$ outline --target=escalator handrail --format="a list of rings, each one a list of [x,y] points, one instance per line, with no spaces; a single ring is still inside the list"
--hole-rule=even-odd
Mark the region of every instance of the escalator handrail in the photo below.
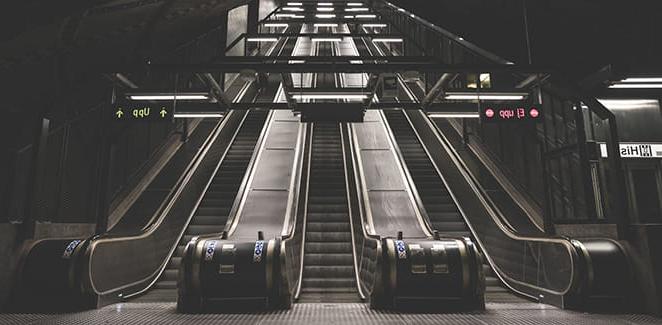
[[[308,139],[307,143],[308,149],[308,154],[306,170],[305,195],[302,199],[304,200],[302,209],[300,212],[302,220],[301,238],[300,242],[301,246],[300,251],[300,259],[299,263],[300,265],[298,277],[295,290],[294,291],[294,299],[298,299],[301,291],[302,279],[303,278],[304,254],[307,222],[308,200],[308,195],[310,187],[310,178],[312,149],[314,132],[314,123],[310,123],[309,130],[307,133]],[[297,231],[296,226],[299,220],[295,220],[294,225],[289,234],[283,236],[283,246],[284,246],[294,239],[294,235]],[[299,218],[299,213],[297,213],[295,218]]]
[[[350,227],[352,242],[352,253],[356,284],[359,295],[363,301],[367,298],[360,284],[360,263],[357,258],[357,251],[355,234],[353,209],[350,207],[352,201],[350,195],[350,176],[347,169],[348,163],[348,159],[347,154],[348,146],[343,135],[344,130],[339,124],[341,141],[343,161],[343,171],[345,179],[346,198],[348,203],[348,211],[350,222]],[[357,207],[360,220],[363,220],[363,215],[360,207]],[[361,205],[360,201],[358,205]],[[365,240],[365,233],[364,238]]]
[[[157,275],[156,278],[146,287],[149,288],[158,278],[158,274],[162,273],[172,254],[177,248],[178,241],[174,243],[168,256],[159,268],[148,277],[105,292],[99,291],[94,284],[94,281],[91,270],[91,263],[94,252],[96,246],[103,243],[134,240],[138,240],[148,237],[157,230],[168,214],[170,210],[182,193],[184,188],[195,173],[209,150],[211,149],[211,144],[213,143],[229,120],[234,111],[231,111],[219,124],[212,134],[205,142],[195,159],[195,163],[191,167],[186,173],[182,183],[176,188],[176,192],[164,209],[160,214],[159,218],[149,227],[139,234],[135,236],[107,237],[98,238],[92,241],[85,253],[85,258],[81,260],[87,264],[87,268],[90,270],[85,281],[89,283],[91,289],[98,295],[102,295],[129,287],[133,286]],[[191,213],[186,224],[189,223],[210,183],[211,179],[210,180]],[[228,151],[230,146],[227,147],[223,155],[216,168],[220,165]],[[239,127],[233,136],[233,141],[238,131]],[[182,233],[185,231],[186,227],[184,227]]]
[[[360,163],[360,155],[357,149],[358,139],[354,130],[352,123],[347,123],[347,135],[350,140],[346,149],[350,150],[351,161],[353,168],[353,174],[354,186],[356,187],[357,205],[356,209],[359,213],[358,218],[360,222],[364,241],[364,246],[366,240],[374,242],[376,247],[376,259],[379,260],[382,254],[382,237],[376,234],[373,226],[368,216],[370,213],[370,209],[366,207],[365,198],[368,196],[363,185],[365,181],[363,169]],[[357,287],[361,287],[361,280],[359,277],[363,260],[358,263],[357,278]],[[353,241],[354,255],[357,255],[358,250]],[[364,298],[367,294],[361,289]],[[362,253],[358,256],[362,259],[364,255]],[[376,283],[371,283],[373,289]],[[351,204],[351,200],[347,203]],[[351,206],[349,210],[353,210]],[[346,184],[349,188],[349,183]]]
[[[478,198],[483,204],[490,217],[500,230],[507,236],[512,239],[519,241],[548,243],[561,245],[566,248],[570,257],[571,267],[570,281],[564,289],[559,291],[546,288],[514,279],[509,276],[502,270],[495,263],[483,244],[477,233],[473,228],[471,223],[467,221],[467,225],[481,247],[483,247],[483,252],[491,265],[495,270],[498,277],[512,290],[521,294],[537,300],[540,297],[535,297],[513,287],[509,282],[513,282],[532,289],[556,295],[563,296],[571,292],[577,286],[578,276],[578,266],[577,260],[580,256],[576,246],[572,242],[566,238],[561,236],[539,236],[523,235],[516,232],[504,223],[505,217],[484,190],[473,174],[469,170],[457,153],[449,144],[448,140],[430,120],[428,116],[422,111],[416,111],[423,116],[423,118],[437,138],[439,142],[449,155],[451,159]],[[451,189],[447,188],[459,208],[461,208]],[[463,212],[463,217],[467,220],[465,216]]]
[[[296,220],[298,213],[298,203],[301,186],[301,179],[303,171],[303,167],[304,160],[303,156],[306,152],[304,147],[307,145],[308,129],[309,125],[299,122],[297,141],[295,149],[295,160],[293,166],[293,176],[291,177],[290,190],[288,197],[286,216],[283,228],[280,238],[284,240],[292,237],[296,230]]]

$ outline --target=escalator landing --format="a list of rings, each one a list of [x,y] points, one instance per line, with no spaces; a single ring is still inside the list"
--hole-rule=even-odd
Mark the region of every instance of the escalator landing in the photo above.
[[[131,302],[112,305],[96,310],[64,314],[0,314],[0,324],[121,324],[125,325],[138,324],[307,324],[521,324],[662,324],[662,319],[646,315],[632,314],[607,315],[603,314],[590,314],[564,310],[549,306],[535,303],[521,304],[488,304],[485,311],[440,314],[430,313],[401,313],[390,311],[373,310],[366,304],[355,303],[351,304],[345,303],[338,304],[330,303],[308,303],[294,304],[291,310],[228,314],[176,314],[175,303],[137,303]]]

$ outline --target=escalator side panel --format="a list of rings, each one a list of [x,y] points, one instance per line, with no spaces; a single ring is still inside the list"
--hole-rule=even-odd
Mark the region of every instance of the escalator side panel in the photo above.
[[[352,125],[355,134],[361,173],[364,181],[363,187],[367,192],[369,208],[375,233],[384,236],[396,236],[398,231],[403,231],[405,237],[425,238],[429,236],[423,228],[406,181],[395,155],[385,126],[378,111],[367,111],[364,123],[356,123]]]

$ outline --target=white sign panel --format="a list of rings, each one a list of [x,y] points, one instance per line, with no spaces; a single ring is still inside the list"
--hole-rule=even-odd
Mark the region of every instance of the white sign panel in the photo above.
[[[623,158],[662,158],[662,144],[644,143],[620,143],[619,148],[620,156]],[[606,158],[607,156],[607,146],[604,142],[600,144],[601,157]]]

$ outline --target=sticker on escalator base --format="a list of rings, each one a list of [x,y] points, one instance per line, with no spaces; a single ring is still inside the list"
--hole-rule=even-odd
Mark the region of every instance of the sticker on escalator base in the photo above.
[[[67,259],[69,259],[74,251],[75,249],[81,241],[82,240],[73,240],[68,244],[63,253],[62,258]]]
[[[256,241],[255,247],[254,250],[253,260],[255,263],[259,263],[262,259],[262,255],[264,246],[264,241],[258,240],[260,241]]]
[[[401,259],[406,259],[407,255],[406,254],[406,246],[403,240],[396,240],[395,243],[396,249],[398,253],[398,258]]]
[[[205,254],[204,260],[206,261],[210,261],[213,259],[216,245],[217,245],[217,241],[213,240],[206,243]]]
[[[433,263],[433,273],[441,274],[445,274],[449,273],[448,259],[446,250],[444,244],[434,244],[431,250],[432,259]]]

